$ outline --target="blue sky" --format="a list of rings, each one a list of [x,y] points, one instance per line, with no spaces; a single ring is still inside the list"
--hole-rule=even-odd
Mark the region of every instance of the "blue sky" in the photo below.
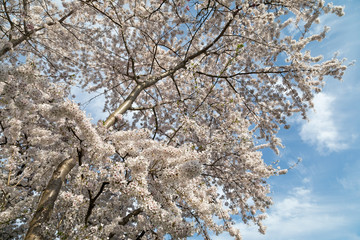
[[[333,52],[339,51],[339,57],[345,57],[350,61],[356,59],[357,63],[346,71],[343,83],[329,78],[322,93],[315,98],[315,111],[309,111],[309,121],[304,121],[294,117],[291,121],[292,125],[291,130],[282,130],[279,135],[282,139],[285,146],[280,156],[275,156],[269,152],[264,152],[264,158],[269,162],[275,159],[279,159],[282,167],[287,168],[297,161],[299,156],[304,160],[285,175],[270,179],[274,204],[268,212],[269,217],[263,222],[267,227],[267,232],[265,236],[258,233],[256,227],[238,223],[245,240],[261,240],[265,239],[276,240],[310,240],[314,239],[319,240],[360,240],[360,105],[360,65],[360,0],[338,0],[333,3],[339,5],[345,5],[345,16],[340,18],[334,15],[327,15],[321,18],[320,29],[325,25],[332,27],[328,37],[311,49],[313,53],[323,54],[325,59],[333,57]],[[91,109],[101,109],[104,101],[100,98],[90,104]],[[89,111],[94,119],[105,119],[107,114]],[[226,235],[222,235],[213,239],[232,239]]]

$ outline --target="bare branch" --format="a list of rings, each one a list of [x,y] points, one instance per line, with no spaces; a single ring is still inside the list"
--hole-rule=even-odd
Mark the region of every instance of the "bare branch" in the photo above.
[[[136,216],[142,212],[143,211],[139,208],[131,212],[127,215],[120,221],[117,223],[120,225],[125,225],[129,222],[131,218]]]
[[[105,187],[105,186],[109,184],[109,182],[103,182],[100,188],[100,189],[94,198],[91,197],[91,191],[89,190],[88,189],[89,193],[89,205],[85,218],[85,222],[86,226],[88,224],[88,220],[91,214],[93,209],[95,206],[95,202],[100,195],[103,191]]]

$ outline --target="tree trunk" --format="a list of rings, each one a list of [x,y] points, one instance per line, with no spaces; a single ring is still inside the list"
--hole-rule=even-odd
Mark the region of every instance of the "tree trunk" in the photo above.
[[[55,201],[57,198],[61,188],[66,176],[76,164],[77,160],[73,158],[69,158],[60,163],[54,172],[46,188],[42,194],[41,198],[36,211],[29,225],[28,231],[25,237],[25,240],[39,240],[43,239],[42,234],[41,227],[42,223],[46,223],[50,216],[54,206]]]

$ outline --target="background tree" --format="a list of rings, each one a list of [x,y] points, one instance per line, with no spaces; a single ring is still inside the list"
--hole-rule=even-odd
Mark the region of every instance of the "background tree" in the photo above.
[[[0,234],[6,238],[20,238],[26,234],[26,239],[63,238],[78,239],[161,239],[167,234],[176,239],[198,234],[209,240],[209,230],[217,233],[228,232],[237,239],[241,238],[239,231],[233,227],[233,216],[240,216],[244,222],[253,221],[259,226],[259,232],[266,232],[260,221],[265,218],[264,212],[272,204],[266,179],[271,176],[285,173],[286,169],[278,170],[275,165],[262,159],[261,148],[272,148],[277,154],[282,142],[276,136],[280,127],[289,128],[286,119],[298,111],[305,118],[315,93],[321,91],[324,77],[330,76],[340,80],[346,67],[336,58],[325,60],[305,50],[309,43],[323,40],[328,29],[316,34],[310,29],[321,15],[331,12],[343,16],[342,8],[319,1],[298,0],[240,1],[169,1],[165,0],[135,1],[106,0],[100,1],[22,1],[2,0],[0,8],[0,54],[1,60],[0,79],[1,107],[0,111],[1,153]],[[90,92],[102,91],[106,99],[104,110],[110,113],[109,117],[95,126],[77,104],[68,98],[74,84]]]

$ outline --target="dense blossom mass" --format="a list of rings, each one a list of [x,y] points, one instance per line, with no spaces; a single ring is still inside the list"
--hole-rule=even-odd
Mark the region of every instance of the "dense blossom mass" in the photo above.
[[[189,236],[200,235],[205,239],[210,239],[211,235],[227,232],[236,239],[241,239],[241,233],[234,226],[234,219],[257,224],[260,232],[265,233],[265,228],[262,224],[267,209],[272,203],[267,178],[287,172],[262,157],[261,149],[270,148],[277,154],[282,146],[281,141],[276,135],[281,127],[288,129],[287,119],[294,114],[301,114],[306,120],[306,111],[312,107],[314,94],[320,92],[326,76],[341,80],[345,68],[343,60],[312,55],[307,46],[323,40],[329,30],[326,26],[318,33],[313,26],[323,14],[333,13],[339,16],[344,14],[342,8],[320,0],[150,0],[58,0],[1,0],[0,7],[0,233],[1,239],[128,239],[183,239]],[[105,96],[103,110],[110,113],[108,119],[95,119],[96,125],[70,95],[74,86]]]

